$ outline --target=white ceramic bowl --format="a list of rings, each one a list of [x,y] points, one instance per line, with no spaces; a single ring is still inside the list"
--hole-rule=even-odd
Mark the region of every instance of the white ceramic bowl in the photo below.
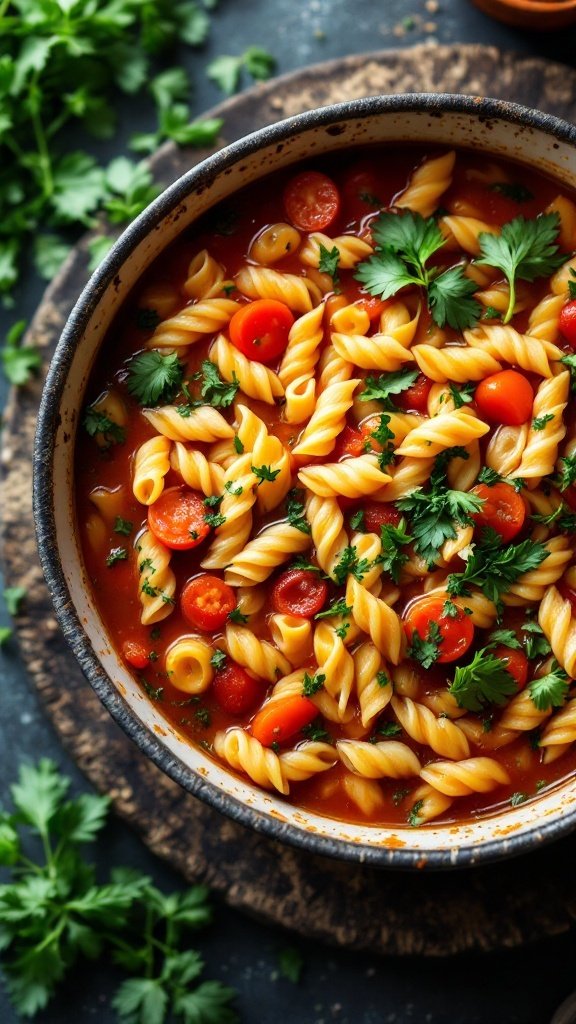
[[[74,443],[88,377],[109,325],[141,273],[186,228],[213,205],[260,177],[312,156],[373,143],[407,143],[466,148],[521,162],[569,187],[576,187],[576,128],[551,116],[504,102],[471,97],[436,95],[408,95],[370,98],[309,112],[255,132],[212,156],[173,184],[126,230],[88,283],[68,321],[50,368],[39,415],[35,455],[35,515],[42,564],[62,629],[93,688],[113,716],[144,752],[183,787],[226,814],[272,837],[328,856],[392,867],[448,867],[469,865],[523,851],[567,832],[576,825],[576,779],[568,779],[527,803],[459,824],[429,824],[425,828],[364,826],[344,823],[304,811],[236,776],[179,737],[163,717],[159,706],[149,701],[114,650],[92,597],[76,536],[73,488]]]

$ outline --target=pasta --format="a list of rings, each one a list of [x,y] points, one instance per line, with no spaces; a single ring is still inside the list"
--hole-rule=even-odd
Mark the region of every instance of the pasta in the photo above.
[[[576,426],[572,405],[570,302],[576,273],[575,198],[530,174],[530,214],[514,228],[529,247],[546,211],[558,214],[558,234],[533,281],[523,281],[485,257],[507,243],[504,212],[518,204],[492,186],[520,184],[518,168],[466,152],[365,151],[383,211],[364,209],[353,189],[356,155],[344,149],[318,168],[339,197],[328,213],[317,196],[312,231],[287,199],[299,178],[287,168],[270,176],[262,204],[259,184],[238,192],[234,233],[217,234],[218,209],[174,240],[120,313],[91,375],[76,457],[78,532],[94,600],[117,656],[182,741],[201,745],[205,756],[267,794],[272,813],[282,814],[279,801],[367,827],[395,826],[409,847],[411,830],[483,817],[576,773]]]

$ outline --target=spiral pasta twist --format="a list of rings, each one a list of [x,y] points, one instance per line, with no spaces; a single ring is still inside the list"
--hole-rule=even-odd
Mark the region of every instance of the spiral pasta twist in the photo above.
[[[186,636],[177,640],[167,651],[165,664],[167,673],[171,683],[177,689],[189,694],[195,695],[205,692],[211,684],[214,674],[214,670],[211,661],[213,650],[212,645],[198,637]]]
[[[458,726],[447,718],[437,718],[431,710],[423,704],[419,704],[407,697],[392,697],[392,707],[397,718],[407,734],[418,743],[426,744],[439,755],[454,760],[461,760],[470,754],[469,745],[466,737]]]
[[[565,301],[564,294],[557,295],[550,293],[543,297],[540,301],[531,311],[528,322],[527,334],[540,340],[553,343],[557,341],[559,333],[559,321],[560,313]]]
[[[283,795],[289,794],[289,784],[283,773],[279,757],[275,752],[268,748],[263,747],[257,739],[240,727],[232,727],[227,730],[217,732],[213,741],[213,747],[215,754],[235,770],[245,773],[258,785],[266,789],[275,789]]]
[[[241,308],[239,303],[226,298],[205,298],[187,306],[175,315],[161,322],[146,343],[146,348],[161,349],[179,349],[190,345],[220,330],[227,325],[234,314]]]
[[[510,778],[505,768],[496,760],[486,757],[475,757],[457,762],[449,761],[442,761],[431,763],[421,770],[420,775],[422,779],[439,792],[450,797],[465,796],[475,793],[481,793],[490,791],[500,785],[505,785],[510,782]]]
[[[541,601],[548,586],[558,581],[564,572],[573,555],[568,538],[564,534],[547,540],[543,545],[547,553],[540,565],[535,569],[522,574],[516,579],[502,599],[505,604],[522,606],[528,603],[535,603]]]
[[[540,605],[538,612],[538,621],[552,649],[554,655],[559,664],[564,668],[570,678],[574,678],[576,674],[576,619],[573,615],[571,602],[563,597],[555,586],[551,585],[546,591]]]
[[[394,452],[398,455],[409,456],[416,459],[431,458],[443,450],[450,447],[467,445],[472,441],[485,435],[489,430],[489,426],[478,418],[462,409],[458,409],[453,412],[440,414],[426,421],[409,433],[402,443]]]
[[[356,712],[355,707],[350,703],[342,715],[338,703],[338,701],[323,687],[309,698],[315,705],[320,713],[327,721],[341,725],[345,725],[354,719]],[[301,696],[303,692],[303,684],[305,669],[300,668],[281,679],[276,683],[266,705],[286,697],[296,695]]]
[[[407,495],[427,482],[433,467],[434,458],[405,458],[398,461],[395,466],[391,467],[391,476],[389,481],[380,489],[373,493],[373,498],[378,501],[385,502],[393,502]]]
[[[316,495],[310,495],[306,505],[306,517],[311,529],[312,542],[316,550],[316,558],[321,569],[331,578],[335,580],[334,570],[340,559],[342,551],[348,544],[348,535],[344,527],[344,518],[338,502],[335,498],[323,498]]]
[[[373,251],[372,245],[355,235],[343,235],[332,238],[320,232],[312,232],[300,250],[299,257],[302,263],[317,268],[320,263],[320,246],[331,252],[335,247],[338,252],[338,269],[352,269],[362,260],[371,255]]]
[[[342,781],[342,785],[347,798],[367,817],[372,815],[382,807],[384,803],[384,796],[381,788],[378,782],[347,772]]]
[[[210,406],[204,406],[190,410],[186,407],[174,406],[167,406],[154,409],[143,409],[142,413],[156,431],[173,441],[193,441],[212,442],[220,439],[233,437],[234,431],[222,415],[215,409]],[[179,413],[181,408],[186,409],[186,415]]]
[[[330,344],[325,347],[321,353],[318,368],[319,374],[317,380],[316,392],[318,396],[322,394],[330,384],[343,382],[351,378],[354,368],[352,363],[342,358],[336,351],[333,345]]]
[[[415,824],[420,825],[435,819],[441,814],[448,810],[452,803],[452,798],[445,795],[426,783],[425,783],[415,789],[411,795],[412,803],[411,817]]]
[[[170,466],[182,479],[186,485],[193,489],[202,491],[206,496],[223,493],[225,474],[223,467],[214,462],[210,462],[202,452],[191,448],[181,442],[174,442],[170,452]]]
[[[523,453],[525,449],[529,430],[529,424],[524,424],[517,426],[502,426],[498,427],[488,443],[485,460],[488,467],[494,470],[504,477],[516,475],[521,462]]]
[[[290,329],[287,346],[278,373],[279,379],[286,392],[286,418],[288,422],[300,422],[312,415],[315,405],[315,391],[314,370],[320,354],[320,347],[323,337],[323,307],[319,306],[297,319]]]
[[[243,626],[228,623],[226,627],[224,644],[228,653],[233,660],[242,666],[247,668],[260,678],[273,682],[290,672],[291,666],[286,657],[275,647],[267,641],[260,640],[251,630]]]
[[[224,495],[219,510],[224,522],[215,528],[215,536],[206,555],[201,564],[204,569],[221,569],[228,565],[233,557],[244,548],[252,529],[252,508],[256,500],[256,478],[252,471],[252,458],[250,452],[236,458],[226,470],[224,484]]]
[[[513,475],[530,480],[535,485],[539,479],[553,472],[558,453],[558,447],[567,432],[563,419],[563,413],[568,401],[570,376],[569,371],[563,371],[556,376],[542,382],[539,386],[533,404],[533,417],[520,464]]]
[[[279,613],[274,613],[269,620],[270,634],[275,645],[288,660],[292,666],[299,666],[306,662],[310,655],[312,644],[312,627],[309,620],[295,615]]]
[[[291,252],[297,252],[301,242],[301,234],[292,226],[283,222],[277,222],[264,228],[251,243],[249,251],[250,258],[261,265],[268,266],[277,262]]]
[[[150,505],[156,501],[164,489],[164,478],[170,468],[169,454],[171,445],[169,439],[160,434],[145,442],[137,449],[134,460],[133,482],[132,487],[134,496],[141,504]]]
[[[282,773],[287,782],[298,782],[303,781],[334,766],[337,760],[335,749],[331,744],[318,741],[304,741],[297,745],[294,749],[284,752],[280,756],[280,762]]]
[[[425,218],[430,217],[436,209],[442,195],[450,187],[455,159],[455,151],[450,151],[437,158],[425,160],[413,173],[408,186],[394,201],[394,205],[401,209],[407,208],[418,213]]]
[[[376,492],[391,480],[391,476],[379,468],[377,456],[369,454],[336,463],[326,463],[322,465],[306,467],[299,472],[298,477],[301,484],[314,494],[326,498],[343,497],[356,498]]]
[[[539,746],[544,749],[544,763],[550,763],[563,755],[576,739],[576,700],[572,699],[565,706],[552,717],[539,739]]]
[[[381,334],[376,334],[370,337],[332,332],[331,341],[336,351],[344,360],[352,362],[362,369],[389,371],[397,371],[404,363],[414,361],[414,356],[411,351],[394,338]]]
[[[475,483],[482,465],[482,458],[480,448],[478,441],[473,441],[464,447],[468,457],[466,458],[458,456],[450,460],[447,469],[447,477],[450,487],[462,491],[467,491],[471,489]]]
[[[284,389],[277,375],[263,364],[247,358],[220,333],[209,351],[209,360],[216,365],[222,377],[229,382],[237,381],[245,395],[267,404],[274,405],[276,399],[284,395]]]
[[[137,538],[136,545],[139,580],[139,597],[142,609],[140,622],[144,625],[153,625],[170,615],[174,607],[174,596],[176,588],[176,578],[170,567],[172,552],[153,536],[152,531],[146,530]]]
[[[334,447],[337,436],[344,427],[346,414],[353,404],[353,393],[360,381],[358,377],[341,382],[337,382],[329,385],[319,397],[314,411],[298,443],[293,449],[293,455],[302,455],[315,456],[328,454]]]
[[[495,324],[464,331],[464,336],[469,346],[501,360],[518,366],[523,369],[547,378],[552,376],[552,370],[549,359],[559,359],[561,355],[560,350],[528,334],[521,334],[511,326]]]
[[[369,635],[372,641],[385,659],[397,665],[400,659],[400,654],[403,636],[401,621],[397,613],[384,602],[364,588],[353,576],[348,576],[346,588],[346,603],[352,607],[352,615],[359,628]]]
[[[498,372],[501,368],[501,364],[490,354],[479,349],[475,350],[469,347],[453,346],[442,349],[426,344],[420,344],[413,347],[411,351],[421,371],[432,380],[438,383],[444,383],[450,380],[462,383],[471,380],[481,380],[488,375]],[[444,408],[443,412],[450,411]]]
[[[405,744],[395,740],[373,743],[350,739],[345,739],[337,742],[336,747],[340,759],[348,770],[358,775],[371,779],[384,778],[407,778],[420,774],[420,763],[414,751]]]
[[[325,677],[324,686],[329,695],[337,701],[339,715],[342,720],[347,709],[354,680],[354,661],[346,649],[344,642],[337,634],[333,626],[326,621],[321,621],[316,627],[313,640],[314,654],[319,670]]]
[[[380,333],[401,343],[404,347],[408,348],[415,338],[420,319],[421,309],[420,303],[413,316],[406,304],[400,301],[395,301],[387,305],[381,314],[379,323]]]
[[[210,254],[207,249],[203,249],[194,256],[188,267],[188,273],[182,289],[190,299],[196,300],[212,298],[220,293],[225,282],[224,268]]]
[[[359,646],[354,652],[353,656],[355,671],[356,685],[363,727],[369,727],[374,720],[385,708],[389,703],[392,697],[393,689],[392,683],[384,661],[378,649],[372,643],[367,641]]]
[[[288,273],[281,273],[267,267],[247,266],[239,271],[235,278],[236,286],[241,293],[252,299],[262,298],[273,299],[284,302],[289,308],[297,312],[306,313],[321,301],[322,293],[309,279]]]
[[[439,227],[449,246],[458,248],[474,256],[479,256],[481,247],[480,238],[481,233],[499,234],[499,229],[493,225],[482,220],[471,216],[449,215],[440,218]]]
[[[231,559],[225,570],[225,582],[232,586],[249,586],[264,582],[276,567],[294,555],[307,549],[310,545],[310,536],[284,521],[266,528]]]

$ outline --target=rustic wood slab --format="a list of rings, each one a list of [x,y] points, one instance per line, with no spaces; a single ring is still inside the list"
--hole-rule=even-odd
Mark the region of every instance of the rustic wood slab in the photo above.
[[[27,587],[26,609],[16,622],[21,651],[33,682],[64,745],[98,790],[111,794],[117,813],[137,830],[145,843],[191,881],[204,880],[231,905],[264,919],[329,943],[387,954],[444,956],[464,951],[508,948],[566,930],[576,918],[576,874],[573,869],[576,841],[570,838],[526,856],[492,866],[438,874],[400,874],[334,862],[279,845],[223,817],[182,790],[147,759],[110,718],[83,677],[57,626],[37,560],[31,505],[31,455],[41,381],[36,381],[10,398],[2,441],[4,480],[0,523],[5,571],[11,583]],[[425,45],[406,50],[351,57],[306,69],[255,88],[210,112],[225,119],[223,135],[228,142],[262,125],[315,106],[377,93],[430,91],[484,94],[513,100],[576,120],[576,71],[562,66],[485,47]],[[79,244],[47,291],[29,331],[29,341],[43,349],[47,363],[66,319],[87,277],[85,241]],[[158,179],[167,184],[207,153],[181,150],[168,143],[151,160]]]

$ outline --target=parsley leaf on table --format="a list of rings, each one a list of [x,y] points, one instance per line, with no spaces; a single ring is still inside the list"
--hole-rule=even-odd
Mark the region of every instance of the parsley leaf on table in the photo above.
[[[418,213],[405,211],[397,214],[383,212],[372,222],[371,229],[375,244],[375,253],[358,265],[355,276],[371,294],[387,299],[405,287],[412,285],[424,288],[427,292],[428,302],[433,319],[441,327],[448,325],[458,330],[473,326],[478,321],[483,309],[473,296],[477,288],[475,283],[464,275],[464,266],[458,265],[446,268],[426,267],[429,258],[444,246],[445,240],[434,217],[425,219]]]
[[[275,58],[261,47],[251,46],[239,56],[223,55],[216,58],[208,65],[207,76],[227,95],[232,95],[239,87],[242,69],[245,68],[249,75],[256,80],[265,80],[269,78],[275,69],[276,63]]]
[[[38,349],[31,346],[21,346],[20,342],[26,327],[26,322],[22,320],[15,323],[11,328],[6,337],[4,346],[0,352],[2,364],[5,375],[11,384],[15,386],[22,386],[28,382],[32,374],[38,370],[41,364],[41,355]]]
[[[129,393],[133,395],[141,405],[146,406],[170,403],[179,390],[183,377],[183,367],[176,353],[164,354],[154,349],[137,355],[131,360],[128,369],[127,386]]]
[[[509,286],[509,303],[502,323],[508,323],[512,317],[516,302],[516,279],[533,282],[536,278],[550,276],[565,260],[565,256],[558,252],[557,241],[560,223],[558,213],[541,215],[532,221],[520,216],[504,225],[499,236],[484,231],[479,235],[480,255],[475,261],[480,265],[493,266],[503,271]]]
[[[517,689],[517,684],[511,673],[507,671],[502,660],[484,648],[476,652],[471,663],[466,666],[458,666],[455,670],[453,683],[449,686],[449,691],[455,698],[459,706],[475,712],[481,711],[487,704],[502,705]]]

